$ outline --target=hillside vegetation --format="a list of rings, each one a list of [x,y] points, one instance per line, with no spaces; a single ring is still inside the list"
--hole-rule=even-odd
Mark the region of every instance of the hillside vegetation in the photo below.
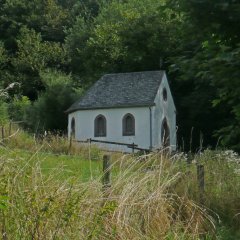
[[[0,0],[0,126],[9,120],[24,121],[25,128],[32,132],[37,133],[47,131],[66,130],[67,116],[63,112],[94,83],[103,75],[107,73],[160,70],[166,70],[177,109],[178,131],[179,144],[184,151],[195,150],[202,144],[206,148],[220,146],[240,152],[239,140],[240,136],[240,107],[239,102],[240,86],[239,82],[240,56],[240,34],[239,30],[240,12],[240,2],[231,0],[121,0]],[[8,95],[2,93],[2,89],[8,89]]]

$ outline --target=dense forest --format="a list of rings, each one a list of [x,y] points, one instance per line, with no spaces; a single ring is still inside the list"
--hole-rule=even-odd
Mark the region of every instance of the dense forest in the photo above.
[[[240,15],[240,2],[235,0],[79,0],[0,0],[0,125],[10,120],[25,122],[25,127],[31,131],[53,130],[65,130],[67,125],[67,116],[64,112],[74,100],[81,96],[101,75],[108,73],[166,69],[177,108],[178,144],[184,150],[198,150],[209,147],[219,147],[230,148],[240,152],[240,33],[239,29]]]

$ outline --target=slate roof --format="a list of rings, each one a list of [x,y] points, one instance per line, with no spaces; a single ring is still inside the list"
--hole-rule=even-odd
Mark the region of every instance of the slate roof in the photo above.
[[[96,82],[86,93],[86,94],[73,104],[66,112],[68,113],[73,112],[78,110],[97,109],[112,108],[133,107],[150,106],[154,105],[154,100],[158,89],[164,75],[164,71],[148,71],[144,72],[137,72],[125,73],[109,74],[105,75]]]

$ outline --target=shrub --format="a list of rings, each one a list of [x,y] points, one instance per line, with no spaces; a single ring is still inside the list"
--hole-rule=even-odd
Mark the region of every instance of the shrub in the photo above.
[[[42,80],[45,84],[46,89],[44,93],[40,93],[39,98],[33,103],[32,107],[28,110],[27,114],[27,118],[28,126],[35,132],[42,132],[46,130],[65,130],[67,125],[67,115],[64,113],[69,107],[76,99],[77,95],[72,83],[71,76],[59,72],[53,71],[47,71],[41,73]]]
[[[26,116],[26,112],[29,107],[30,107],[31,103],[28,97],[26,96],[21,96],[19,97],[15,96],[13,100],[9,103],[8,108],[9,115],[12,120],[17,121],[21,121],[25,120]]]
[[[8,113],[7,103],[4,102],[0,100],[0,126],[1,126],[5,125],[8,121],[9,118]]]

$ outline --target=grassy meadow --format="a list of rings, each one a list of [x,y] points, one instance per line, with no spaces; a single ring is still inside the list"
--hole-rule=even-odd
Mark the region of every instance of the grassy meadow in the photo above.
[[[240,239],[240,157],[232,151],[213,151],[207,150],[199,154],[188,156],[182,152],[170,156],[160,152],[146,155],[134,154],[109,153],[111,157],[111,187],[103,191],[102,180],[102,156],[107,153],[94,146],[74,144],[70,150],[68,140],[55,134],[39,140],[21,130],[17,130],[0,144],[0,239],[123,239],[183,239],[221,239],[226,240]],[[199,163],[205,166],[205,189],[202,200],[200,198],[196,167]]]

